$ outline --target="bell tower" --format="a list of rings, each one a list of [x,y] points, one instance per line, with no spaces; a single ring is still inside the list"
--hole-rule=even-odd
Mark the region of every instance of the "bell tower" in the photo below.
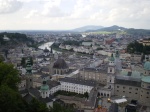
[[[49,74],[52,75],[54,74],[53,66],[54,62],[54,56],[53,51],[51,46],[50,57],[50,63],[49,70]]]
[[[111,56],[109,60],[108,69],[108,73],[113,74],[115,73],[115,59],[112,53]]]
[[[110,90],[111,88],[111,95],[114,95],[114,89],[115,77],[116,69],[115,65],[116,67],[115,63],[115,59],[112,53],[111,56],[109,60],[108,69],[107,81],[107,85]]]
[[[41,97],[44,98],[49,97],[49,93],[50,95],[49,90],[49,86],[48,86],[46,81],[43,81],[43,83],[40,89]]]
[[[26,89],[28,89],[32,87],[33,87],[33,82],[32,69],[31,58],[28,57],[26,61]]]

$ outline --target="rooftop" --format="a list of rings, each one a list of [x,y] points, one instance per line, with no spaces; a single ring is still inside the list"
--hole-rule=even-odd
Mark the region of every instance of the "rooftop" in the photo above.
[[[116,84],[125,85],[139,87],[141,87],[141,82],[137,81],[129,80],[120,79],[116,79]]]
[[[55,63],[54,62],[53,68],[60,69],[64,69],[68,68],[68,66],[64,59],[59,58]]]
[[[90,86],[94,86],[95,87],[96,86],[96,82],[95,81],[87,80],[80,80],[82,79],[78,80],[80,79],[70,78],[61,78],[63,79],[59,79],[59,81],[65,82],[78,84],[83,85]]]
[[[143,76],[142,79],[143,82],[150,83],[150,76]]]

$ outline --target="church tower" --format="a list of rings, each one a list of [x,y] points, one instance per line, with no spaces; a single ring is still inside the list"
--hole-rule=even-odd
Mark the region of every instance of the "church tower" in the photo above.
[[[26,63],[26,89],[28,89],[32,87],[33,85],[33,81],[32,70],[31,59],[29,58],[27,58]]]
[[[122,69],[122,63],[120,59],[119,51],[116,51],[115,56],[115,63],[117,72],[120,72]]]
[[[43,83],[40,89],[41,97],[44,98],[49,97],[50,92],[49,91],[49,87],[46,82],[47,81],[43,81]]]
[[[54,61],[54,56],[53,51],[51,46],[50,57],[50,64],[49,69],[50,75],[53,75],[54,73],[53,67]]]
[[[116,69],[115,65],[116,67],[115,63],[115,59],[113,55],[114,54],[112,54],[109,60],[108,69],[107,81],[107,85],[110,90],[111,88],[111,95],[114,95],[114,90],[115,78]]]
[[[111,56],[109,60],[108,69],[108,73],[113,74],[116,72],[115,69],[115,59],[112,53]]]

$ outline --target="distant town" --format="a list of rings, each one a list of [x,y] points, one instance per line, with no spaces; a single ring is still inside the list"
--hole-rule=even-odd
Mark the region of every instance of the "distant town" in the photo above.
[[[150,35],[143,33],[133,33],[125,32],[122,27],[112,26],[118,30],[116,31],[107,31],[95,32],[88,29],[88,31],[77,32],[39,32],[37,31],[13,33],[15,32],[0,32],[0,59],[3,63],[12,64],[18,72],[19,77],[21,80],[17,85],[19,93],[28,104],[34,98],[41,102],[45,103],[48,109],[56,108],[56,104],[72,110],[64,110],[61,112],[150,112]],[[50,112],[56,112],[55,111],[50,110]]]

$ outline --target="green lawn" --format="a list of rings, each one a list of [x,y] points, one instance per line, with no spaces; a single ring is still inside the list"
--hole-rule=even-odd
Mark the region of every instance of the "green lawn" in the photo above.
[[[85,95],[84,94],[80,94],[73,92],[61,91],[56,91],[58,92],[54,93],[54,96],[62,95],[69,96],[75,96],[81,98],[85,97]]]

